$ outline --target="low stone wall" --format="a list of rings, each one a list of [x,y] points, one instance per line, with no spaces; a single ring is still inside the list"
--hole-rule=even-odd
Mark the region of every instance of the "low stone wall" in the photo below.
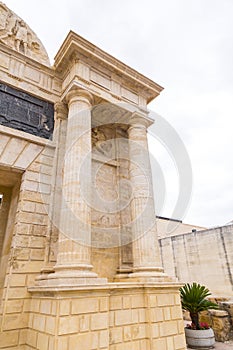
[[[219,309],[213,310],[204,311],[200,313],[200,322],[205,322],[209,324],[213,328],[215,336],[216,341],[221,342],[225,342],[233,339],[233,300],[221,300],[221,298],[216,298],[218,299],[211,298],[211,301],[215,302],[219,304]],[[186,323],[192,323],[188,312],[183,312],[183,316]]]
[[[215,336],[216,341],[223,342],[230,340],[231,326],[229,318],[229,314],[225,311],[223,310],[208,310],[207,312],[203,312],[201,315],[200,320],[202,322],[206,322],[213,328]]]
[[[223,301],[220,303],[220,307],[221,309],[226,311],[227,312],[229,317],[229,321],[231,326],[229,338],[232,339],[233,339],[233,300],[228,300],[230,301]]]
[[[227,226],[201,231],[187,233],[175,236],[167,237],[159,240],[160,244],[162,260],[165,271],[169,276],[177,277],[179,281],[186,283],[195,281],[208,287],[214,296],[232,296],[233,286],[233,225]]]

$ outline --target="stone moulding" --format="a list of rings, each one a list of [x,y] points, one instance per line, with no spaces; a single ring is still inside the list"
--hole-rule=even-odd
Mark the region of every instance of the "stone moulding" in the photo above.
[[[94,284],[82,285],[84,284],[76,285],[65,286],[63,285],[54,287],[52,286],[30,286],[27,290],[31,293],[44,293],[42,292],[51,293],[58,292],[60,293],[72,291],[72,292],[77,291],[83,291],[106,290],[110,291],[117,290],[123,289],[121,290],[146,289],[151,290],[155,289],[162,293],[166,290],[177,291],[183,284],[175,282],[146,282],[111,282],[113,283],[101,284]]]
[[[0,42],[0,46],[1,56],[0,63],[1,81],[6,84],[13,87],[23,90],[28,93],[38,97],[42,98],[51,102],[56,102],[60,96],[61,88],[61,82],[59,77],[56,73],[52,67],[46,66],[36,60],[29,57],[25,57],[21,52],[13,51],[12,48]]]
[[[86,75],[86,81],[93,80],[93,73],[90,73],[95,69],[95,65],[99,70],[98,75],[102,82],[100,85],[105,86],[105,90],[109,90],[106,86],[111,83],[112,87],[115,83],[115,88],[116,90],[115,95],[120,95],[121,99],[128,96],[130,102],[136,102],[135,97],[137,101],[137,95],[144,96],[146,104],[158,96],[163,89],[161,86],[154,82],[105,52],[83,38],[72,31],[70,31],[60,49],[55,57],[55,61],[54,65],[57,72],[63,73],[63,75],[67,75],[66,71],[71,61],[73,66],[83,62],[82,57],[88,57],[88,65],[93,67],[91,71],[87,65],[76,69],[76,72]],[[108,74],[102,72],[102,67],[104,66],[104,72],[108,72]],[[125,86],[121,86],[123,79]],[[133,87],[134,93],[132,90]]]

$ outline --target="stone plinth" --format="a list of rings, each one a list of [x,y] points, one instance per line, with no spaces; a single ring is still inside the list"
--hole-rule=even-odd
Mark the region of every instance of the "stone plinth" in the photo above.
[[[26,340],[27,350],[31,349],[43,350],[48,348],[63,349],[75,349],[78,345],[80,349],[90,350],[94,349],[115,350],[131,349],[138,350],[160,349],[167,350],[186,350],[182,314],[179,293],[179,284],[174,284],[113,283],[103,286],[85,286],[55,289],[49,288],[31,288],[32,297],[29,327]]]

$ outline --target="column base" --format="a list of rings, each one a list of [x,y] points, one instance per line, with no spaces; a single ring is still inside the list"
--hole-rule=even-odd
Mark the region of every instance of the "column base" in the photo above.
[[[130,280],[132,281],[145,282],[174,282],[177,280],[172,277],[170,277],[165,273],[163,268],[145,267],[143,267],[138,268],[133,268],[133,272],[128,275]]]
[[[128,278],[129,278],[129,274],[133,273],[132,272],[132,266],[122,266],[117,269],[117,273],[114,278],[114,281],[119,282],[129,281]]]
[[[36,286],[54,286],[52,287],[71,286],[88,285],[92,284],[94,285],[101,284],[107,284],[107,278],[99,278],[95,272],[91,271],[92,267],[91,265],[75,266],[66,266],[60,265],[62,266],[54,266],[54,273],[45,274],[41,274],[36,280]]]

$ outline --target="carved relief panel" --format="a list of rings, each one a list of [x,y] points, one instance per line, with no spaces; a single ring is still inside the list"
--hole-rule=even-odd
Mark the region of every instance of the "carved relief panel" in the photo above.
[[[43,45],[34,32],[30,29],[28,25],[4,4],[0,1],[0,41],[13,49],[42,63],[50,66],[48,55]]]
[[[131,219],[130,202],[131,190],[129,176],[128,143],[126,129],[118,124],[110,124],[93,128],[92,131],[92,213],[92,245],[104,248],[120,247],[125,246],[121,253],[122,263],[130,264],[132,260],[131,237]]]

